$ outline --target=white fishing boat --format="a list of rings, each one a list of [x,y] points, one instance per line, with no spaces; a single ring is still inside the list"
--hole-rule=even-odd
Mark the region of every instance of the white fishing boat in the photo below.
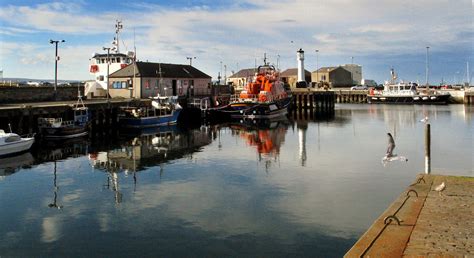
[[[24,138],[19,135],[15,133],[9,132],[11,133],[6,133],[4,130],[0,129],[0,157],[5,156],[11,155],[23,152],[29,150],[34,142],[34,135],[32,135],[28,137],[24,137]]]
[[[84,95],[88,97],[106,97],[107,91],[107,77],[114,72],[119,70],[133,63],[133,59],[135,56],[134,52],[128,51],[125,53],[120,52],[119,36],[120,32],[123,27],[121,21],[117,21],[115,27],[116,28],[115,35],[111,48],[103,48],[102,51],[108,50],[107,52],[101,53],[93,53],[90,62],[89,68],[90,74],[94,76],[94,81],[90,81],[86,82]]]
[[[370,90],[368,96],[367,94],[368,103],[375,103],[398,104],[447,104],[450,98],[450,94],[445,92],[440,92],[435,90],[423,88],[420,89],[416,83],[410,82],[396,82],[397,77],[393,69],[391,69],[391,78],[390,82],[385,82],[383,91],[377,91],[373,89]]]

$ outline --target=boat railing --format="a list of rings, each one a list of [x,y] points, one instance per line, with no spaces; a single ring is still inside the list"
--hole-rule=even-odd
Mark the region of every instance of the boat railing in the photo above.
[[[258,95],[256,94],[248,94],[244,97],[241,97],[240,94],[235,94],[231,96],[231,102],[258,102]]]

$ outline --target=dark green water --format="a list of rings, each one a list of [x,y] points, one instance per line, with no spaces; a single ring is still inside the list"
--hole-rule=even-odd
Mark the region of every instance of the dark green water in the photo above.
[[[338,105],[334,118],[317,121],[281,121],[260,126],[250,126],[239,123],[204,126],[195,129],[148,132],[142,136],[124,135],[106,135],[57,143],[39,142],[31,152],[0,160],[0,256],[39,257],[148,257],[280,257],[341,257],[388,206],[424,169],[424,124],[418,121],[426,115],[430,117],[432,137],[432,170],[434,174],[445,174],[473,176],[473,154],[474,108],[460,105],[428,106]],[[394,153],[408,157],[408,162],[392,162],[384,165],[381,161],[387,146],[386,132],[393,133],[397,145]]]

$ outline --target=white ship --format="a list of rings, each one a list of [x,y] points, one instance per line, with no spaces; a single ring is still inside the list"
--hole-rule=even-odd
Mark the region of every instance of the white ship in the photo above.
[[[114,40],[111,48],[103,48],[104,53],[93,53],[89,69],[91,75],[93,75],[95,80],[86,82],[84,95],[89,98],[94,97],[106,97],[107,91],[107,79],[108,75],[125,67],[133,63],[136,54],[130,50],[126,53],[121,53],[119,47],[119,37],[120,31],[123,27],[121,21],[117,21],[115,28],[116,28]]]

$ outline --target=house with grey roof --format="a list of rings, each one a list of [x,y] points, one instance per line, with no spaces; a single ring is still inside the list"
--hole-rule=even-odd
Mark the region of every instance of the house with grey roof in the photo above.
[[[234,86],[235,90],[239,91],[243,90],[244,86],[248,84],[254,77],[257,72],[257,68],[248,68],[246,69],[242,69],[236,73],[227,78],[227,84],[230,84]]]
[[[192,66],[188,65],[162,63],[140,62],[136,62],[125,67],[109,75],[109,94],[112,98],[116,97],[133,98],[147,98],[159,94],[162,96],[176,96],[201,95],[205,95],[210,93],[210,86],[212,77]]]
[[[312,72],[311,75],[313,84],[318,83],[322,83],[326,82],[332,87],[349,87],[353,85],[352,75],[349,71],[340,66],[336,67],[322,67],[317,70]]]
[[[284,71],[280,74],[280,76],[284,82],[288,84],[292,88],[296,88],[297,79],[298,75],[298,68],[291,68]],[[311,80],[311,73],[305,69],[305,80],[309,85],[309,83]]]

